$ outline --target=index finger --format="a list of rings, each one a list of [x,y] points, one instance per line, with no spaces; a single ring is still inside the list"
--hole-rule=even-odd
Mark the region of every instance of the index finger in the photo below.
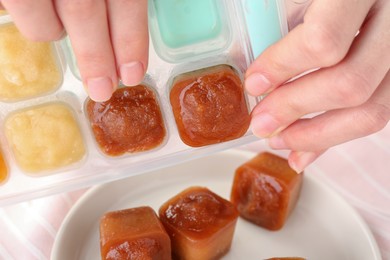
[[[305,15],[303,23],[294,28],[291,32],[278,42],[266,49],[252,64],[247,70],[245,86],[248,92],[253,95],[260,95],[273,89],[279,86],[290,79],[312,69],[323,67],[328,67],[336,64],[343,59],[352,43],[356,34],[366,18],[367,14],[375,1],[373,0],[362,1],[348,0],[341,1],[337,0],[315,0],[308,9]]]

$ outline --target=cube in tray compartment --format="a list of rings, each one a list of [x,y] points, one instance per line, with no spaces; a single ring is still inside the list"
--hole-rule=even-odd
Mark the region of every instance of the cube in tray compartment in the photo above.
[[[206,68],[182,74],[174,78],[170,95],[170,101],[178,130],[181,138],[184,143],[193,147],[197,147],[224,142],[238,138],[244,135],[248,131],[250,120],[250,116],[247,105],[241,80],[237,73],[231,66],[225,65],[220,65],[212,67]]]
[[[99,103],[88,99],[86,105],[86,109],[91,127],[98,145],[106,155],[117,156],[127,153],[132,153],[148,151],[162,145],[166,137],[166,130],[164,121],[156,94],[148,87],[143,85],[139,85],[134,87],[121,87],[114,92],[112,98],[105,102]]]
[[[260,226],[270,230],[278,230],[282,228],[285,222],[297,203],[299,196],[303,179],[303,173],[299,174],[290,168],[286,159],[270,153],[265,152],[258,155],[249,161],[240,166],[236,171],[231,192],[231,201],[236,206],[242,217]]]
[[[62,82],[63,75],[60,66],[58,56],[52,43],[44,43],[32,42],[24,38],[13,23],[8,23],[0,26],[0,101],[9,102],[14,102],[48,94],[53,92],[59,88]]]
[[[172,254],[179,259],[193,260],[200,260],[217,259],[223,256],[229,251],[233,238],[236,222],[238,218],[238,212],[231,202],[226,200],[204,187],[190,187],[173,197],[161,206],[159,210],[159,217],[171,238],[172,248]]]
[[[69,166],[81,161],[85,157],[86,151],[83,136],[76,118],[71,108],[66,104],[62,102],[53,102],[36,106],[13,112],[6,118],[5,125],[5,131],[6,137],[15,159],[18,165],[24,172],[36,175],[44,172],[53,171]]]
[[[152,259],[171,260],[171,247],[169,237],[153,209],[149,207],[148,206],[115,211],[107,213],[101,218],[100,225],[100,237],[101,259],[111,260],[126,259]]]
[[[149,11],[151,34],[155,49],[158,55],[166,61],[176,63],[204,55],[212,55],[221,52],[229,46],[231,39],[231,34],[228,16],[224,2],[219,0],[183,0],[179,1],[175,0],[166,0],[164,1],[154,0],[149,2],[150,6]]]

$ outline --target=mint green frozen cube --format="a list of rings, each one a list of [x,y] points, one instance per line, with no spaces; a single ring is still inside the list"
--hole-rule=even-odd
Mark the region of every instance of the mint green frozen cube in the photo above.
[[[171,48],[178,48],[209,40],[218,37],[222,30],[221,17],[220,18],[219,8],[216,0],[154,0],[154,2],[158,24],[162,40],[164,44]]]

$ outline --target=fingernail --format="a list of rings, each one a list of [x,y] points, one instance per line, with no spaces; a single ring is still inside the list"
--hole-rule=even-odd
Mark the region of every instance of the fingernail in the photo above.
[[[251,129],[254,135],[258,136],[259,137],[268,137],[273,134],[276,130],[278,130],[280,126],[278,122],[274,117],[267,113],[260,113],[255,115],[254,115],[251,121]]]
[[[298,167],[294,161],[292,161],[288,160],[289,165],[295,172],[299,174],[302,173],[303,170]]]
[[[86,81],[87,85],[87,90],[89,95],[91,99],[97,102],[102,102],[106,101],[110,99],[114,90],[113,84],[111,79],[107,77],[101,77],[97,78],[93,78],[89,79]]]
[[[124,85],[129,86],[133,86],[137,85],[141,83],[144,77],[145,72],[144,71],[144,67],[142,63],[137,61],[133,62],[132,62],[124,64],[120,66],[120,70],[121,80]]]
[[[319,155],[317,153],[311,152],[296,152],[295,156],[294,157],[290,156],[288,160],[289,164],[292,169],[298,173],[300,173],[310,164],[317,159]]]
[[[252,95],[254,96],[258,96],[267,92],[271,87],[272,86],[270,81],[263,75],[259,73],[253,73],[248,76],[245,81],[245,87],[248,92]]]
[[[269,146],[273,149],[288,149],[288,147],[283,139],[280,134],[278,135],[276,135],[269,138],[268,141]]]

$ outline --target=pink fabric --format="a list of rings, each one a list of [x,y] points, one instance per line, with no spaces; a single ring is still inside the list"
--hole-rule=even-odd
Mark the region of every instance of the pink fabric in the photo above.
[[[390,125],[377,134],[341,145],[331,149],[306,170],[306,174],[311,174],[327,183],[346,199],[363,217],[371,229],[381,250],[383,259],[390,260],[390,134]],[[86,190],[83,190],[57,195],[9,206],[4,208],[0,208],[0,259],[49,259],[52,246],[57,232],[65,216],[72,206]],[[269,149],[265,141],[260,141],[238,148],[257,152]],[[285,157],[286,152],[277,152]]]

